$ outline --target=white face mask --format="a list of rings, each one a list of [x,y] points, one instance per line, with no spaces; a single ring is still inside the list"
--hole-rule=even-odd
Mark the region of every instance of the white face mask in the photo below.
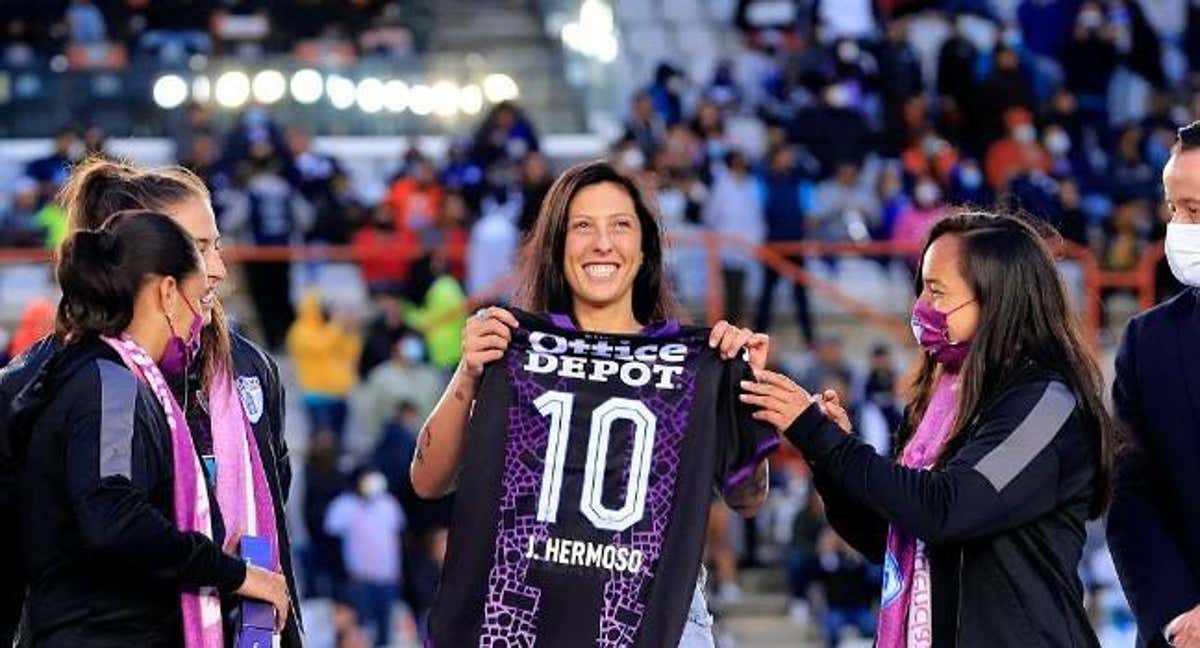
[[[1174,276],[1182,283],[1191,287],[1200,287],[1200,224],[1168,223],[1165,244],[1165,249],[1168,262]]]

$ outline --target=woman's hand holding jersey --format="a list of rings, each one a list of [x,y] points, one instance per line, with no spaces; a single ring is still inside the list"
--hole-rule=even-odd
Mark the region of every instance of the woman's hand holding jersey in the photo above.
[[[748,352],[748,362],[755,371],[764,370],[769,355],[770,339],[768,335],[761,333],[756,333],[749,329],[736,327],[722,319],[712,327],[709,340],[710,347],[719,349],[722,356],[727,359],[733,358],[739,352],[744,349]]]
[[[512,338],[512,330],[519,326],[516,318],[508,310],[496,307],[490,307],[481,310],[468,320],[463,335],[462,348],[463,364],[469,377],[477,380],[482,374],[485,365],[502,358]]]

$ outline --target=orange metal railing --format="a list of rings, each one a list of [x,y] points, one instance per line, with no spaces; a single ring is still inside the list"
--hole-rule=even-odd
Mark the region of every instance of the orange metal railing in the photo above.
[[[835,283],[813,275],[793,258],[863,257],[911,259],[920,253],[920,247],[886,242],[828,242],[806,241],[755,246],[739,238],[707,233],[671,235],[671,244],[696,246],[704,249],[707,286],[705,309],[709,322],[720,320],[725,314],[721,250],[735,249],[752,256],[787,280],[798,283],[827,298],[852,316],[906,342],[910,335],[906,319],[848,295]],[[1129,290],[1138,296],[1140,308],[1145,309],[1154,306],[1156,291],[1156,267],[1164,256],[1163,245],[1157,244],[1148,249],[1133,270],[1125,272],[1104,272],[1094,254],[1087,248],[1071,242],[1062,242],[1056,251],[1062,258],[1078,262],[1083,276],[1084,306],[1083,321],[1096,341],[1102,324],[1102,294],[1105,289]],[[304,246],[256,247],[229,245],[222,251],[225,261],[235,263],[274,262],[355,262],[380,258],[394,259],[399,255],[412,261],[429,251],[420,247]],[[0,249],[0,265],[51,261],[51,253],[43,249]],[[514,287],[514,277],[507,277],[470,298],[468,308],[474,309],[497,298]],[[448,262],[460,262],[466,257],[462,246],[449,246],[443,250]]]

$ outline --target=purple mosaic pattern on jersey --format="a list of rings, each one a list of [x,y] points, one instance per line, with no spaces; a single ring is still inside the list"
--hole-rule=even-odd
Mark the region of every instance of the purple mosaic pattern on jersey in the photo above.
[[[528,537],[533,536],[540,547],[550,535],[549,525],[535,519],[551,419],[539,414],[531,402],[549,390],[569,391],[575,380],[542,376],[540,382],[522,368],[529,342],[526,330],[517,333],[506,359],[506,376],[516,392],[509,408],[501,500],[498,513],[498,530],[480,637],[480,647],[492,648],[533,647],[537,642],[537,620],[542,590],[527,583],[530,561],[526,556]],[[611,543],[642,551],[644,559],[639,573],[612,571],[604,590],[604,604],[599,622],[596,645],[607,648],[633,645],[646,610],[644,593],[653,578],[671,516],[684,433],[689,422],[688,415],[695,396],[697,351],[704,347],[705,340],[698,336],[676,340],[689,345],[679,390],[658,390],[653,383],[622,396],[639,398],[658,418],[644,518],[627,531],[611,535]],[[630,458],[624,458],[623,480],[627,483]],[[591,413],[575,412],[575,417]]]
[[[644,594],[652,579],[664,544],[674,502],[675,486],[680,466],[683,440],[696,390],[697,368],[697,350],[703,348],[705,340],[696,337],[676,340],[689,346],[678,390],[667,391],[655,389],[652,383],[638,390],[636,398],[645,404],[657,417],[657,429],[654,446],[649,490],[643,520],[624,532],[612,534],[611,543],[631,547],[642,552],[644,557],[642,568],[635,573],[614,570],[605,586],[603,607],[596,643],[600,648],[615,648],[633,645],[646,610]],[[629,469],[627,460],[622,479],[627,483]]]
[[[529,536],[534,536],[540,545],[549,537],[548,524],[536,520],[537,504],[549,435],[549,419],[538,412],[531,402],[550,389],[565,389],[567,381],[560,378],[555,386],[540,385],[522,366],[528,347],[528,334],[519,331],[506,358],[506,376],[516,391],[509,407],[502,488],[495,553],[488,581],[488,591],[480,637],[480,646],[488,648],[534,647],[537,637],[537,620],[541,590],[526,583],[530,560],[525,555]]]

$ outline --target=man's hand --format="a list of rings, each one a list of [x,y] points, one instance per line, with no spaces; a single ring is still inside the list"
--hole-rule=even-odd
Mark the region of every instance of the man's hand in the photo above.
[[[1200,604],[1198,606],[1178,616],[1168,625],[1165,633],[1170,644],[1179,648],[1200,648]]]

